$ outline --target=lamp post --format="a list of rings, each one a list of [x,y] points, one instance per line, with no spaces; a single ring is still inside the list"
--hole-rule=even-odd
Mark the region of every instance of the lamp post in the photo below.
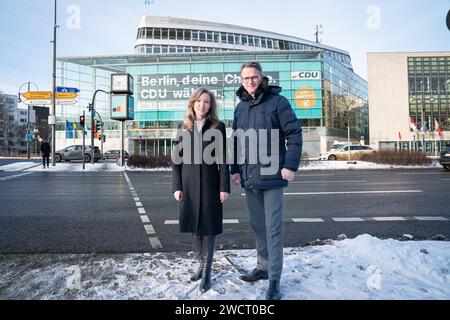
[[[53,57],[52,64],[53,62],[52,81],[52,101],[51,112],[49,118],[51,126],[51,137],[52,143],[51,150],[52,166],[56,166],[55,158],[56,136],[56,126],[55,128],[56,122],[56,40],[57,28],[59,27],[57,24],[57,0],[54,0],[54,15],[53,38],[53,42],[52,40],[53,48]]]

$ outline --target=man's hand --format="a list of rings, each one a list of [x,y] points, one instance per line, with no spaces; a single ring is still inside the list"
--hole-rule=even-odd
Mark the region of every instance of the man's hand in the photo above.
[[[281,170],[281,174],[283,179],[289,181],[287,182],[292,182],[294,179],[294,172],[288,169],[284,168]]]
[[[182,191],[176,191],[175,193],[174,191],[174,196],[176,200],[176,201],[180,202],[184,200],[184,195]]]
[[[240,173],[236,173],[234,174],[233,174],[231,179],[233,184],[238,187],[240,187],[240,183],[241,179]]]
[[[229,193],[225,192],[220,192],[220,201],[222,204],[226,202],[229,196]]]

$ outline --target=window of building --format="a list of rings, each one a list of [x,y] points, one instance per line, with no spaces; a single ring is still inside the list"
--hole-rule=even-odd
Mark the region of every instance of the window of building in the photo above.
[[[191,39],[191,30],[184,30],[184,40],[190,41]]]
[[[267,39],[265,38],[261,38],[261,47],[263,48],[267,48]]]
[[[221,42],[223,43],[227,43],[227,34],[225,33],[221,33]]]
[[[168,53],[168,47],[166,46],[161,46],[161,53]]]
[[[163,28],[161,32],[161,38],[164,39],[168,39],[168,29],[164,28]]]
[[[197,30],[192,30],[192,41],[198,41],[199,39],[199,31]]]
[[[261,38],[259,37],[255,37],[255,46],[257,47],[261,47]]]
[[[176,30],[177,36],[177,40],[183,40],[183,31],[182,29],[178,29]]]
[[[209,31],[208,31],[206,35],[207,35],[207,41],[209,42],[213,42],[213,33]]]
[[[248,43],[250,46],[254,46],[254,37],[252,36],[248,36]]]
[[[273,48],[273,44],[272,39],[267,39],[267,47],[271,49]]]
[[[169,48],[169,52],[172,53],[176,53],[177,51],[177,50],[176,46],[170,46]]]
[[[157,28],[155,28],[154,31],[154,39],[161,39],[161,29]]]
[[[151,28],[146,28],[146,38],[149,39],[153,38],[153,30],[155,29]]]
[[[199,40],[203,42],[206,41],[206,31],[199,31]]]
[[[169,32],[169,39],[172,40],[176,40],[176,30],[174,29],[170,29]]]
[[[221,42],[220,41],[220,33],[216,32],[214,32],[213,35],[213,41],[217,43]]]
[[[248,45],[248,37],[247,35],[243,35],[241,36],[242,44],[244,45]]]
[[[234,38],[233,34],[231,34],[227,33],[228,43],[230,44],[234,44]]]
[[[153,51],[153,52],[157,54],[161,53],[161,47],[157,45],[158,46],[154,46]]]

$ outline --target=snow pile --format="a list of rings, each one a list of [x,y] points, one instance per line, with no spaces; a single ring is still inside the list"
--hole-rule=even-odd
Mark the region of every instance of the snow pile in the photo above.
[[[20,171],[32,168],[37,166],[37,164],[34,162],[16,162],[14,163],[9,164],[1,166],[0,165],[0,170],[7,171]],[[42,164],[39,165],[42,169]]]
[[[358,161],[354,164],[350,164],[345,161],[309,161],[305,163],[301,163],[299,170],[301,171],[322,170],[357,170],[380,169],[416,169],[439,168],[441,167],[437,161],[433,161],[432,165],[418,166],[406,166],[394,165],[378,164],[370,162]]]
[[[82,162],[68,162],[64,163],[57,163],[54,167],[50,164],[49,168],[44,169],[42,165],[35,166],[24,171],[43,172],[116,172],[125,171],[125,168],[119,166],[115,163],[109,162],[98,162],[94,164],[90,163],[85,163],[85,170],[82,166]]]
[[[204,299],[213,300],[230,299],[257,300],[264,299],[268,281],[260,281],[251,285],[238,279],[240,273],[252,270],[256,263],[255,250],[225,250],[216,252],[213,267],[213,284],[211,290],[202,294],[198,290],[198,282],[189,282],[189,276],[197,267],[191,253],[155,253],[112,255],[4,255],[0,257],[0,299]],[[284,299],[296,300],[307,299],[450,299],[450,242],[381,240],[368,235],[361,235],[356,238],[330,242],[323,246],[285,249],[285,261],[281,287]]]

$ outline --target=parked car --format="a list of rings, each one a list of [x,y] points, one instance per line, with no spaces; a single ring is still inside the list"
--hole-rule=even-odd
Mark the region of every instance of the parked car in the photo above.
[[[319,158],[321,160],[347,160],[348,158],[348,150],[349,146],[345,146],[337,150],[331,150],[325,154],[321,154]],[[362,155],[374,152],[374,151],[371,147],[364,145],[351,145],[350,148],[350,156],[351,160],[360,160],[362,156]]]
[[[55,151],[55,162],[61,162],[62,160],[66,161],[77,160],[82,160],[82,145],[72,145],[62,149]],[[92,151],[91,146],[85,146],[85,162],[90,162],[92,158]],[[94,161],[96,162],[101,159],[101,153],[99,148],[95,146],[94,149]]]
[[[120,150],[118,149],[111,149],[113,150],[109,150],[104,153],[104,158],[107,159],[118,159],[120,156]],[[124,153],[125,159],[128,159],[129,155],[127,151],[124,150]]]
[[[439,162],[443,167],[446,171],[450,171],[450,147],[446,147],[441,150]]]

